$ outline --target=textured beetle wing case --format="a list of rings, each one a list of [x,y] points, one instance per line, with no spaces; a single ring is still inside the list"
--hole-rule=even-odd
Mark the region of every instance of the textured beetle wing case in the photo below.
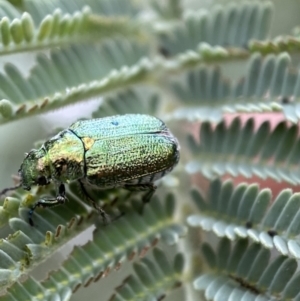
[[[98,119],[75,122],[70,128],[82,141],[84,145],[85,153],[86,180],[91,184],[103,188],[107,188],[128,185],[145,184],[150,183],[162,177],[168,172],[170,172],[177,163],[179,159],[179,147],[176,139],[161,120],[151,116],[145,115],[121,115]]]
[[[127,136],[132,134],[151,133],[155,133],[163,131],[168,130],[166,126],[163,121],[152,116],[139,114],[128,114],[126,115],[119,115],[108,117],[90,120],[85,120],[76,122],[71,125],[69,129],[73,131],[78,137],[82,138],[87,137],[95,139],[110,139],[117,136]]]
[[[152,182],[165,174],[159,174],[172,168],[177,159],[176,148],[172,140],[166,137],[142,134],[140,135],[113,138],[109,140],[97,140],[94,144],[85,154],[88,181],[98,186],[109,187],[128,182],[134,179],[141,178],[140,182],[135,184],[140,184]],[[153,178],[147,177],[153,174]]]

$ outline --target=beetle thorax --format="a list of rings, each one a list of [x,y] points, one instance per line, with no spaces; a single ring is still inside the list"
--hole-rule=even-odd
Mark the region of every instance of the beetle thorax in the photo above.
[[[47,163],[49,162],[50,171],[52,180],[58,182],[63,183],[76,180],[82,178],[84,178],[85,174],[84,169],[84,148],[83,143],[72,131],[64,130],[48,141],[44,145],[47,152]]]

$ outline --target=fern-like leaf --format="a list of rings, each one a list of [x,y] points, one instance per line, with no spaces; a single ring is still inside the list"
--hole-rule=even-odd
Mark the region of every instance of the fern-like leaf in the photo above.
[[[133,23],[125,18],[105,17],[92,14],[91,9],[86,6],[72,14],[67,13],[63,14],[61,10],[57,9],[51,14],[46,15],[38,24],[35,24],[32,16],[27,12],[23,13],[19,18],[14,18],[11,22],[8,17],[2,17],[0,24],[1,41],[0,46],[0,55],[8,54],[25,51],[31,51],[39,49],[47,49],[60,46],[60,47],[67,46],[72,43],[77,44],[92,42],[99,42],[104,38],[111,38],[114,36],[137,36],[138,33]]]
[[[196,290],[203,291],[206,299],[215,301],[226,300],[242,300],[245,295],[251,300],[272,300],[277,299],[287,301],[295,298],[298,292],[298,283],[300,275],[297,271],[297,261],[293,259],[283,256],[279,256],[270,261],[271,254],[269,250],[263,248],[258,244],[248,244],[248,240],[238,240],[234,247],[231,247],[230,241],[223,238],[220,242],[216,251],[213,250],[210,245],[204,244],[202,248],[205,259],[210,264],[211,272],[204,273],[197,278],[194,282],[194,287]]]
[[[133,1],[129,0],[84,0],[86,1],[81,0],[73,1],[55,0],[51,1],[43,0],[39,1],[35,0],[22,0],[21,6],[22,10],[30,13],[33,17],[35,22],[38,24],[44,19],[46,15],[51,14],[57,9],[61,10],[63,14],[72,14],[80,10],[85,6],[90,7],[94,14],[110,16],[134,16],[137,12],[137,7],[135,6]]]
[[[133,264],[135,275],[131,275],[125,279],[121,285],[116,288],[116,292],[110,299],[110,301],[124,300],[147,300],[151,299],[155,300],[159,300],[167,295],[172,290],[181,286],[181,277],[184,261],[182,254],[177,254],[172,265],[169,261],[165,253],[161,250],[157,248],[153,250],[153,260],[151,260],[144,258],[139,262]]]
[[[300,46],[300,41],[299,37],[297,37],[286,35],[288,36],[279,36],[273,39],[260,41],[254,40],[249,43],[249,49],[253,52],[258,52],[263,54],[272,53],[276,53],[287,52],[291,53],[295,52],[299,52]]]
[[[101,231],[95,231],[93,239],[82,247],[76,247],[68,259],[62,264],[62,268],[56,272],[52,272],[47,280],[38,284],[38,287],[42,287],[44,291],[38,293],[44,296],[49,296],[54,291],[59,294],[68,287],[75,291],[82,285],[86,286],[92,281],[96,281],[105,276],[113,268],[120,268],[121,263],[128,259],[133,259],[135,255],[142,256],[161,239],[168,244],[175,244],[181,236],[185,235],[186,230],[184,226],[176,222],[173,218],[173,214],[175,198],[170,195],[165,201],[163,206],[156,196],[145,208],[142,216],[134,210],[127,211],[125,215],[107,226]],[[30,295],[32,300],[35,296],[35,291],[30,288],[33,280],[29,279],[23,283],[22,289],[16,282],[9,290],[5,300],[13,300],[14,295],[23,294],[23,289]]]
[[[160,17],[168,20],[169,19],[179,19],[181,16],[183,12],[181,5],[182,5],[180,0],[168,0],[166,4],[164,5],[156,0],[151,0],[150,4],[151,4],[152,7]]]
[[[158,109],[159,99],[159,94],[147,93],[144,88],[142,92],[138,90],[129,89],[125,91],[114,96],[106,97],[103,102],[98,109],[98,110],[93,113],[93,118],[100,118],[114,115],[132,113],[141,113],[153,115],[157,115],[159,111]]]
[[[299,112],[298,108],[299,104],[300,86],[300,73],[296,72],[290,65],[290,58],[285,52],[278,56],[269,55],[263,59],[261,54],[253,54],[249,61],[247,74],[239,80],[236,84],[230,80],[222,76],[219,68],[213,68],[204,67],[188,72],[185,77],[185,84],[174,81],[171,86],[173,92],[185,107],[176,109],[168,115],[168,118],[221,122],[224,112],[234,113],[245,112],[275,112],[282,111],[288,120],[295,123],[299,121]]]
[[[139,75],[140,77],[148,66],[142,63],[132,69],[128,68],[135,63],[148,53],[145,46],[137,43],[131,43],[121,39],[104,43],[99,50],[92,47],[74,46],[70,48],[51,52],[50,59],[45,55],[39,55],[37,58],[37,64],[31,71],[29,78],[24,78],[20,71],[12,64],[6,64],[4,68],[7,75],[0,74],[0,112],[3,117],[0,121],[1,123],[39,113],[90,97],[114,88],[121,85],[121,81],[125,85],[129,84]],[[120,69],[119,71],[113,70]]]
[[[171,82],[171,89],[174,94],[184,106],[181,106],[167,115],[167,119],[174,119],[194,121],[196,120],[216,122],[221,122],[223,113],[222,109],[227,103],[229,99],[231,87],[230,82],[222,77],[220,70],[218,67],[212,69],[203,66],[198,69],[188,72],[185,77],[185,84],[179,83],[178,80]]]
[[[190,14],[185,17],[184,21],[171,30],[159,33],[160,39],[160,47],[171,56],[176,55],[187,50],[195,50],[199,43],[206,43],[212,46],[237,47],[242,48],[247,47],[248,42],[252,39],[264,39],[268,34],[271,20],[272,10],[272,5],[268,2],[262,3],[246,3],[238,6],[234,5],[230,5],[223,7],[217,7],[212,11],[204,13],[202,9],[199,13]]]
[[[291,189],[286,189],[280,192],[273,203],[272,198],[271,191],[268,189],[259,190],[258,185],[254,184],[251,185],[239,184],[235,189],[231,181],[227,181],[222,184],[219,180],[211,181],[208,198],[204,199],[200,192],[196,189],[192,190],[191,193],[193,199],[201,213],[192,215],[188,217],[188,225],[195,227],[200,227],[205,231],[213,231],[218,237],[226,237],[231,240],[235,240],[239,238],[249,238],[269,249],[276,248],[282,255],[300,258],[300,242],[298,238],[300,231],[300,225],[299,221],[300,211],[300,197],[299,193],[292,194]]]
[[[28,207],[32,205],[34,201],[41,198],[45,193],[49,196],[56,196],[55,189],[40,189],[32,190],[32,194],[24,196],[16,193],[11,197],[7,197],[0,209],[0,213],[1,227],[9,225],[13,232],[6,239],[2,239],[0,245],[1,263],[7,262],[7,264],[1,266],[1,281],[0,285],[2,289],[10,285],[25,273],[32,269],[33,265],[44,260],[60,247],[86,229],[94,224],[94,219],[92,214],[76,195],[78,188],[71,184],[71,189],[67,194],[69,202],[63,206],[59,206],[50,210],[36,210],[34,216],[35,227],[30,226],[28,222]]]
[[[285,122],[280,122],[273,131],[271,128],[271,124],[267,121],[261,124],[257,131],[254,128],[254,121],[251,117],[243,127],[239,118],[235,118],[228,127],[224,122],[219,123],[215,129],[208,123],[202,123],[199,135],[200,142],[199,146],[190,135],[189,140],[189,145],[195,156],[195,160],[188,163],[186,167],[188,172],[193,173],[198,171],[210,178],[228,173],[234,176],[242,175],[248,178],[255,175],[263,179],[271,178],[277,181],[285,181],[294,185],[300,183],[300,177],[298,165],[299,162],[298,157],[300,144],[298,136],[298,129],[297,125],[288,126]]]
[[[1,19],[5,17],[10,19],[19,18],[20,16],[20,12],[12,5],[7,1],[3,0],[1,0],[0,3],[0,15]]]

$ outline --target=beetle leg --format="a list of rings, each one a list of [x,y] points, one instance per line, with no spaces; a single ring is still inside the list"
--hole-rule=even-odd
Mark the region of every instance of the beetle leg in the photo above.
[[[56,198],[45,199],[41,199],[34,204],[29,211],[28,216],[29,214],[29,223],[31,226],[35,226],[34,225],[32,217],[35,210],[38,207],[46,208],[47,207],[53,207],[62,204],[64,204],[66,200],[65,189],[65,188],[64,184],[60,184],[58,190],[58,194],[56,197]]]
[[[83,193],[86,197],[89,201],[90,200],[94,208],[98,211],[102,218],[104,224],[107,224],[109,220],[109,215],[98,205],[88,193],[83,183],[79,180],[78,180],[81,189]]]
[[[19,185],[12,187],[6,188],[1,191],[0,192],[0,196],[4,195],[5,194],[9,191],[12,191],[17,189],[23,186],[21,185],[23,184],[19,184]]]
[[[152,183],[150,184],[149,184],[148,188],[148,192],[143,196],[143,200],[142,198],[144,204],[148,203],[148,201],[149,203],[151,199],[156,190],[157,186],[156,186]]]
[[[142,199],[143,203],[148,203],[151,199],[151,198],[156,190],[157,187],[152,183],[148,183],[146,184],[126,185],[124,185],[124,189],[126,189],[130,191],[147,191],[145,195],[144,195]]]
[[[156,190],[157,186],[156,186],[152,183],[148,183],[146,184],[128,185],[124,185],[124,188],[130,191],[147,191],[143,197],[142,199],[143,205],[141,211],[142,214],[143,210],[143,209],[146,203],[150,202],[151,199]]]

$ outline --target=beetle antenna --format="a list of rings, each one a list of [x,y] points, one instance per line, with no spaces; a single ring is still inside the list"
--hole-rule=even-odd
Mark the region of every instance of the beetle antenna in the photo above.
[[[0,196],[4,195],[5,194],[9,191],[15,190],[21,187],[22,186],[20,183],[19,185],[12,187],[6,188],[1,191],[0,192]]]

